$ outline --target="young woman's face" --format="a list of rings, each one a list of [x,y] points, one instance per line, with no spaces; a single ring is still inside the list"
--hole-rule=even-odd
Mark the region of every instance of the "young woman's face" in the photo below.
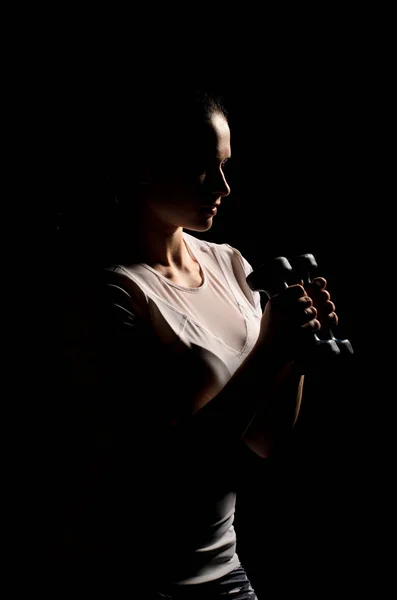
[[[177,156],[165,157],[161,167],[153,169],[149,174],[149,181],[145,205],[145,214],[151,221],[155,220],[157,224],[171,230],[180,227],[196,231],[207,231],[212,226],[212,222],[222,198],[230,194],[230,188],[226,180],[224,169],[226,163],[231,156],[230,137],[230,130],[226,120],[221,114],[214,114],[209,124],[205,126],[198,136],[192,135],[187,130],[185,138],[176,152]]]

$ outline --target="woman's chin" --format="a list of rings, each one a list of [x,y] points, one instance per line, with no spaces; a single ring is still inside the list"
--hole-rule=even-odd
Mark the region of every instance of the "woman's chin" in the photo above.
[[[213,222],[212,218],[208,218],[210,219],[207,219],[206,223],[200,222],[202,223],[196,223],[184,226],[183,228],[188,230],[200,232],[205,232],[212,228]]]

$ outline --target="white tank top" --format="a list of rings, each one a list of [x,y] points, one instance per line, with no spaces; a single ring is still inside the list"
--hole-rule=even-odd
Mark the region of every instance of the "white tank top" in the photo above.
[[[204,241],[184,232],[184,241],[190,253],[199,263],[203,277],[203,282],[200,288],[186,288],[176,284],[146,264],[137,264],[130,267],[115,266],[110,269],[128,281],[128,291],[137,314],[149,319],[156,334],[166,344],[179,344],[184,350],[193,352],[201,365],[197,373],[197,382],[202,376],[202,386],[219,392],[253,348],[258,338],[262,311],[259,293],[251,291],[245,279],[253,269],[240,252],[229,245]],[[183,521],[179,525],[181,530],[189,532],[189,518],[197,531],[197,519],[200,520],[201,539],[191,551],[191,557],[183,563],[189,566],[175,576],[171,575],[174,583],[183,585],[208,582],[226,575],[240,564],[236,551],[236,537],[233,525],[236,499],[235,492],[226,490],[221,496],[218,489],[213,498],[209,490],[207,497],[200,499],[201,516],[197,514],[197,507],[190,512],[183,509]]]

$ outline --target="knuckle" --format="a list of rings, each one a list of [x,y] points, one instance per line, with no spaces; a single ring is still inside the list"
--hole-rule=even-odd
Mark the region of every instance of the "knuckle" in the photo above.
[[[305,291],[302,285],[298,284],[293,284],[295,285],[292,285],[287,288],[288,292],[291,296],[298,297],[298,298],[304,295],[305,295]]]
[[[321,326],[320,322],[316,319],[312,319],[309,323],[309,327],[312,331],[316,331],[320,329],[321,327]]]
[[[314,284],[318,287],[323,288],[325,288],[327,284],[327,280],[323,277],[319,276],[315,278],[314,278],[312,282]]]
[[[326,307],[327,313],[331,314],[332,313],[335,311],[335,306],[333,302],[330,301],[326,303]]]
[[[321,329],[321,323],[316,319],[315,318],[312,322],[313,326],[312,327],[313,331],[317,331]]]
[[[338,324],[339,320],[337,314],[334,312],[332,312],[328,317],[329,320],[332,324],[332,326],[336,326]]]
[[[323,301],[325,301],[325,302],[330,300],[330,293],[326,290],[322,290],[320,296]]]

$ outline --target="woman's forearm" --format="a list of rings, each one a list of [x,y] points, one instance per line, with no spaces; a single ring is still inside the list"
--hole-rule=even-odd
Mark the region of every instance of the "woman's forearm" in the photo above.
[[[278,377],[272,390],[269,390],[267,402],[260,405],[249,427],[245,433],[243,439],[247,446],[262,458],[267,458],[283,443],[295,424],[299,414],[303,394],[304,376],[296,369],[294,364],[290,363],[283,370]]]
[[[268,414],[273,412],[275,401],[272,394],[284,366],[281,361],[270,354],[258,344],[220,392],[212,398],[208,398],[204,406],[193,415],[178,424],[174,429],[174,440],[182,439],[185,446],[196,449],[199,455],[204,456],[208,450],[209,456],[214,456],[214,451],[221,454],[231,446],[241,440],[253,422],[257,413]]]

